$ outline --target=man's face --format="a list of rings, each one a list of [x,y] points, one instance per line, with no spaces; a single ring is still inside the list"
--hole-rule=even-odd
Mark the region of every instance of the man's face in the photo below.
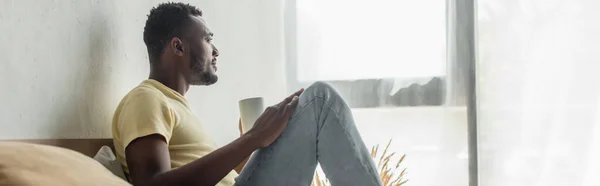
[[[211,85],[217,82],[218,78],[216,74],[217,67],[216,62],[218,54],[218,51],[212,43],[213,33],[208,28],[204,19],[199,16],[192,16],[192,22],[188,32],[188,37],[184,38],[184,42],[188,45],[188,50],[184,54],[183,72],[185,77],[191,85]]]

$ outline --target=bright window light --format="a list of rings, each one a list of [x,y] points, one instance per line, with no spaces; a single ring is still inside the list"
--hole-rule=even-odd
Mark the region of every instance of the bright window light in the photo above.
[[[302,0],[297,2],[296,30],[297,38],[296,47],[297,57],[297,78],[300,82],[320,80],[348,80],[363,79],[443,76],[446,72],[446,15],[445,7],[447,3],[443,0],[396,1],[392,0]]]

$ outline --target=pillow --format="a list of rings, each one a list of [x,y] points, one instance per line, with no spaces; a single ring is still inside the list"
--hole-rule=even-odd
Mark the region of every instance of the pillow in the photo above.
[[[116,158],[115,154],[113,152],[110,147],[106,146],[102,146],[100,149],[93,158],[101,164],[107,169],[115,175],[124,180],[126,180],[126,178],[124,174],[124,172],[120,163]]]
[[[57,147],[19,142],[0,142],[0,185],[38,186],[43,185],[80,186],[80,185],[93,186],[130,186],[130,184],[116,176],[105,168],[95,160],[75,151]]]

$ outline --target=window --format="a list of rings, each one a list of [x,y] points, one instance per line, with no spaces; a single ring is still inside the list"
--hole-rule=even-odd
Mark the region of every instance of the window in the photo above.
[[[306,87],[315,81],[327,81],[335,87],[352,109],[356,124],[368,148],[376,145],[385,146],[389,140],[393,139],[388,151],[407,155],[403,166],[411,173],[406,177],[410,180],[408,185],[444,185],[461,186],[468,185],[468,158],[466,108],[459,98],[464,98],[463,91],[456,91],[463,89],[461,63],[454,62],[448,54],[447,0],[400,1],[382,0],[299,0],[288,4],[285,21],[287,66],[287,81],[290,90]]]
[[[448,67],[457,66],[446,62],[446,0],[399,1],[379,0],[368,1],[364,0],[304,0],[296,2],[293,12],[292,23],[287,23],[288,61],[288,82],[293,90],[316,81],[327,81],[336,87],[352,108],[402,107],[407,106],[438,106],[446,103],[448,87]]]
[[[327,0],[304,0],[297,2],[297,49],[298,57],[297,80],[302,81],[325,80],[345,80],[391,78],[411,78],[441,76],[445,75],[445,2],[440,0],[404,1],[375,0],[371,1]]]

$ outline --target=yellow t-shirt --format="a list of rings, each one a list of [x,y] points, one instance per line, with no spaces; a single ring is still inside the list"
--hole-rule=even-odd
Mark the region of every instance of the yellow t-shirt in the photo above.
[[[162,135],[166,139],[170,155],[171,169],[180,167],[202,157],[215,150],[216,146],[213,140],[206,134],[200,122],[196,116],[189,108],[187,100],[179,93],[154,80],[146,80],[128,93],[122,100],[116,110],[113,120],[112,127],[113,139],[118,160],[123,165],[124,171],[128,173],[128,169],[126,164],[125,149],[130,142],[137,138],[154,134]],[[234,178],[238,175],[232,170],[217,186],[229,186],[234,184]]]

